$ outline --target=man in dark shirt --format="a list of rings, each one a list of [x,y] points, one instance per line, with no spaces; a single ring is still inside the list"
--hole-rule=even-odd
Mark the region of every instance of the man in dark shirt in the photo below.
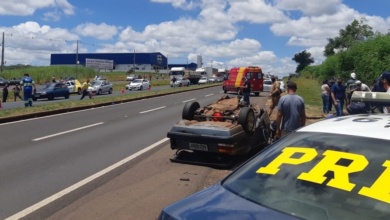
[[[243,87],[242,86],[243,90],[244,101],[248,106],[250,105],[250,101],[249,99],[251,90],[251,86],[248,78],[246,77],[241,78],[244,80]]]
[[[336,110],[336,116],[342,116],[343,114],[343,107],[347,100],[346,93],[346,87],[343,83],[342,79],[340,77],[338,80],[337,78],[337,83],[332,86],[331,91],[332,100]]]

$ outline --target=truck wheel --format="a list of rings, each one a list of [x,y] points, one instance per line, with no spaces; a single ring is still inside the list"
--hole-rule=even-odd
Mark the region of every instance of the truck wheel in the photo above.
[[[65,99],[69,99],[70,95],[69,93],[64,96]]]
[[[79,89],[77,91],[78,95],[82,95],[82,91],[81,88],[77,88]]]
[[[113,89],[111,88],[110,88],[108,93],[111,94],[112,94]]]
[[[223,91],[226,95],[227,91],[227,90],[224,86],[223,88]]]
[[[194,101],[189,101],[191,102],[188,102],[184,105],[182,113],[182,119],[187,120],[193,120],[194,116],[196,110],[200,108],[200,106],[198,102]]]
[[[251,136],[254,134],[255,130],[256,121],[255,114],[253,109],[249,107],[242,107],[239,113],[238,119],[238,123],[240,124],[247,135]]]
[[[255,96],[259,96],[260,94],[260,92],[255,92],[255,94],[254,92]]]

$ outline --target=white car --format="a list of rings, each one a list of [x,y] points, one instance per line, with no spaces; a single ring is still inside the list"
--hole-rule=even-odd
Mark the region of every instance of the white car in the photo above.
[[[213,77],[215,76],[209,78],[209,82],[212,83],[218,82],[217,79],[217,77]]]
[[[282,93],[286,91],[286,88],[284,83],[282,79],[278,79],[278,80],[280,84],[280,86]]]
[[[180,78],[182,79],[177,79],[175,82],[175,87],[177,87],[190,86],[190,82],[189,79],[185,78]],[[170,85],[172,87],[173,87],[173,83],[171,80]]]
[[[269,92],[271,91],[272,81],[269,79],[265,79],[263,82],[263,92]]]
[[[87,91],[92,92],[92,93],[100,95],[104,93],[112,94],[113,88],[113,86],[109,81],[105,80],[96,80],[92,82],[90,88],[89,86]]]
[[[205,84],[209,83],[209,81],[208,77],[201,77],[198,82],[198,84]]]
[[[144,79],[134,79],[132,82],[127,85],[126,84],[126,89],[129,90],[141,90],[150,88],[150,82],[148,80]]]

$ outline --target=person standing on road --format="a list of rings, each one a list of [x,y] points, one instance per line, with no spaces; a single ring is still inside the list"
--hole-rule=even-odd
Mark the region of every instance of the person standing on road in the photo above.
[[[269,109],[269,116],[270,118],[273,111],[273,109],[277,106],[281,96],[281,92],[280,83],[281,82],[277,81],[275,76],[273,76],[271,77],[272,85],[270,91],[269,97],[270,95],[271,99],[271,103]]]
[[[356,72],[355,74],[354,72],[350,74],[350,78],[348,79],[346,83],[347,99],[347,104],[349,104],[353,91],[356,87],[356,83],[357,79],[356,76]]]
[[[244,81],[242,89],[243,89],[243,93],[244,101],[248,107],[250,104],[250,99],[251,87],[249,79],[247,77],[243,77],[242,80]]]
[[[90,92],[88,92],[88,87],[92,85],[89,83],[89,79],[87,79],[87,81],[83,83],[81,87],[82,91],[82,95],[80,99],[80,100],[84,99],[84,97],[88,95],[91,100],[92,98],[92,96]]]
[[[176,77],[174,75],[171,81],[172,81],[172,87],[175,88]]]
[[[323,103],[323,114],[327,115],[328,113],[329,115],[329,103],[330,95],[331,91],[329,86],[328,84],[328,80],[324,80],[323,83],[321,87],[321,95]]]
[[[32,107],[32,95],[35,93],[36,89],[35,83],[33,79],[32,79],[27,72],[26,74],[25,72],[24,77],[20,83],[22,85],[23,91],[23,96],[25,103],[24,102],[25,107],[29,107],[28,106]]]
[[[290,81],[287,85],[287,94],[280,98],[277,108],[278,110],[276,122],[277,125],[276,130],[276,138],[282,137],[286,135],[290,132],[299,128],[306,124],[306,119],[305,106],[304,101],[302,97],[296,94],[297,86],[296,82]]]
[[[8,90],[8,84],[5,84],[4,88],[3,86],[2,102],[5,103],[8,97],[8,93],[9,95]]]
[[[340,77],[338,80],[337,78],[337,83],[332,86],[331,91],[331,95],[336,111],[336,116],[341,116],[344,114],[343,111],[343,107],[347,102],[346,91],[346,87],[343,83],[342,79]]]
[[[22,100],[24,99],[20,96],[20,88],[18,84],[17,83],[13,89],[14,96],[14,100],[16,103],[16,98],[19,97],[21,101]]]
[[[386,72],[388,71],[384,72],[381,76],[381,83],[380,83],[384,89],[385,91],[386,89],[386,93],[390,93],[390,72]],[[383,109],[383,113],[389,114],[390,112],[390,107],[388,106],[384,106]]]

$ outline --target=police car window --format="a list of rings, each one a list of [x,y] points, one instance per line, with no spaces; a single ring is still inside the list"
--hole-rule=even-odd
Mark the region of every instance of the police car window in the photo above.
[[[255,203],[292,215],[303,218],[312,219],[390,219],[390,186],[387,179],[390,172],[390,164],[388,156],[390,152],[389,141],[360,137],[332,134],[322,134],[298,132],[290,135],[263,152],[261,157],[256,157],[224,181],[222,186],[240,196]],[[348,174],[348,170],[357,169]],[[380,188],[378,184],[384,184]]]

